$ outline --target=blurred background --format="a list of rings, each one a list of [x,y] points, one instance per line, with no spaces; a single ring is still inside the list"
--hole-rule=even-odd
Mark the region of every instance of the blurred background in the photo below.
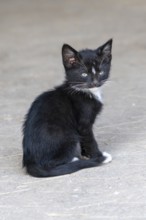
[[[52,88],[62,82],[64,78],[64,70],[62,65],[61,48],[63,43],[68,43],[76,49],[90,48],[94,49],[113,37],[113,58],[110,82],[104,87],[105,98],[105,102],[108,106],[105,110],[100,119],[103,126],[115,122],[116,124],[126,122],[126,120],[131,120],[132,115],[138,117],[145,116],[145,88],[146,84],[145,71],[146,65],[145,61],[146,53],[146,4],[144,0],[124,0],[120,1],[112,0],[108,1],[104,0],[100,1],[91,0],[89,1],[81,0],[77,1],[59,0],[24,0],[0,0],[0,82],[1,104],[1,112],[2,128],[7,127],[5,131],[7,135],[7,129],[11,129],[9,134],[15,131],[12,126],[8,127],[4,122],[8,120],[11,126],[13,120],[19,122],[16,126],[16,131],[19,127],[24,115],[33,99],[41,92]],[[101,120],[105,116],[106,119]],[[126,132],[124,130],[118,132]]]
[[[22,140],[21,129],[24,117],[33,99],[42,92],[46,90],[51,89],[62,82],[64,78],[64,70],[62,65],[61,48],[64,43],[68,43],[77,50],[85,48],[95,49],[109,39],[113,37],[113,56],[111,76],[110,81],[103,88],[105,107],[103,112],[95,125],[95,135],[98,140],[102,150],[106,150],[114,156],[115,160],[109,167],[105,168],[101,168],[101,176],[104,169],[107,171],[104,177],[105,186],[99,197],[103,197],[102,205],[99,208],[101,217],[105,217],[104,210],[107,210],[107,216],[114,216],[116,211],[119,220],[119,216],[126,216],[117,204],[122,204],[123,210],[131,216],[136,216],[145,217],[144,206],[145,200],[141,196],[145,189],[144,184],[145,174],[143,168],[146,155],[146,140],[145,136],[146,130],[146,60],[146,1],[142,0],[73,0],[0,0],[0,133],[1,177],[2,183],[1,187],[3,196],[1,202],[3,208],[6,208],[9,204],[9,211],[20,219],[20,215],[25,207],[25,200],[34,207],[33,198],[35,197],[36,204],[40,205],[39,198],[42,197],[47,202],[42,195],[43,193],[40,188],[40,194],[34,195],[35,182],[32,181],[31,189],[27,186],[27,182],[30,182],[30,178],[24,174],[21,168],[21,160],[22,156],[21,141]],[[76,194],[86,200],[76,202],[78,206],[87,204],[86,195],[88,200],[92,202],[92,200],[100,204],[100,201],[91,192],[87,182],[86,184],[88,192]],[[97,171],[93,169],[89,171],[91,180],[84,180],[84,172],[72,175],[73,180],[79,179],[84,182],[89,181],[92,187],[96,192],[96,187],[92,180],[94,175]],[[12,219],[8,212],[2,209],[2,219]],[[9,198],[5,197],[10,191],[16,195],[14,202],[10,194]],[[67,182],[72,180],[65,178],[66,183],[73,189],[75,183]],[[131,197],[127,197],[127,202],[131,205],[129,209],[123,199],[129,193]],[[63,205],[61,206],[61,199],[54,206],[62,207],[63,213],[66,213]],[[63,219],[65,219],[73,214],[79,211],[75,208],[68,216],[64,215]],[[104,204],[105,199],[109,201],[112,198],[113,203],[108,206]],[[98,209],[91,204],[92,213],[89,212],[90,216]],[[114,180],[109,187],[109,179],[111,175]],[[132,201],[136,199],[142,203],[133,204]],[[75,201],[70,198],[70,206],[74,205]],[[52,188],[54,194],[57,199],[56,188]],[[25,188],[25,195],[20,192],[23,187]],[[64,179],[59,179],[60,184],[64,184]],[[34,216],[30,214],[27,218],[34,219]],[[20,197],[24,195],[24,205]],[[51,179],[51,183],[55,187],[55,183]],[[68,188],[68,196],[72,193]],[[20,210],[14,209],[20,205]],[[97,181],[99,186],[104,186]],[[16,181],[20,180],[20,186]],[[88,213],[86,218],[90,220]],[[131,182],[134,184],[131,189]],[[42,186],[47,190],[47,186]],[[110,208],[115,206],[115,210]],[[18,191],[21,195],[17,196]],[[113,194],[110,193],[113,188]],[[43,219],[47,218],[37,217]]]

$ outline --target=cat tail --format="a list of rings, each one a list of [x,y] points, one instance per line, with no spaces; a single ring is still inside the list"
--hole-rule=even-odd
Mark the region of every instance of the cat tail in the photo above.
[[[64,164],[54,167],[50,167],[49,169],[45,169],[42,167],[38,165],[28,165],[26,169],[27,169],[27,171],[31,176],[43,178],[41,177],[50,177],[63,175],[70,174],[82,169],[93,167],[99,166],[100,164],[104,163],[105,158],[104,156],[97,159],[81,160],[76,161]]]

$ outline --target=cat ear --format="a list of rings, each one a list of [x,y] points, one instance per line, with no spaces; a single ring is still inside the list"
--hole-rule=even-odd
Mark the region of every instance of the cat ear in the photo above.
[[[97,49],[97,54],[104,57],[111,57],[112,43],[113,40],[111,39],[109,40],[104,44],[98,48]]]
[[[62,55],[63,63],[66,68],[72,68],[70,67],[74,66],[80,62],[79,53],[74,49],[70,46],[66,44],[64,44],[62,48]]]

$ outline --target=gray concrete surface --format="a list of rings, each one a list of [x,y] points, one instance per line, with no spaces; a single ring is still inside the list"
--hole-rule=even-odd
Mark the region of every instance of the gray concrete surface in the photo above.
[[[124,219],[133,220],[146,219],[146,2],[142,0],[107,0],[98,1],[92,0],[88,1],[48,0],[0,0],[0,7],[0,220],[34,220],[50,220],[105,219],[117,220]],[[113,163],[104,166],[81,171],[67,176],[44,179],[33,178],[27,175],[21,166],[22,154],[21,139],[22,141],[21,129],[23,118],[33,99],[42,92],[62,82],[63,78],[63,70],[60,52],[63,43],[68,43],[78,49],[89,47],[96,48],[113,36],[114,41],[113,50],[113,65],[111,75],[111,81],[103,88],[105,108],[95,126],[95,135],[103,151],[107,151],[113,155]]]

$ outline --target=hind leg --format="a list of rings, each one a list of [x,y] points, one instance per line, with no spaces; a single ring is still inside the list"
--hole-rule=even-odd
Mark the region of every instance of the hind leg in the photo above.
[[[70,141],[66,140],[62,140],[61,142],[60,140],[60,147],[59,145],[56,149],[56,151],[52,159],[52,161],[54,161],[57,166],[62,164],[66,164],[67,163],[76,161],[81,159],[85,159],[84,158],[81,154],[81,147],[79,141],[78,142],[75,140]]]

